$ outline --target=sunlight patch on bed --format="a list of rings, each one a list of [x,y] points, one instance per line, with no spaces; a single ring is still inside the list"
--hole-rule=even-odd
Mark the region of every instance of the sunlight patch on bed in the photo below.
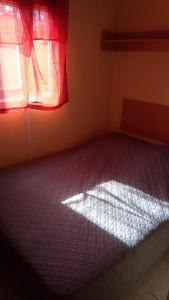
[[[131,247],[135,246],[140,241],[144,239],[146,235],[160,223],[166,221],[169,217],[169,203],[156,198],[133,187],[114,181],[110,181],[99,184],[90,190],[76,195],[63,201],[62,203],[88,220],[96,225],[103,230],[116,237],[124,243]],[[163,202],[163,207],[161,206],[161,202]]]

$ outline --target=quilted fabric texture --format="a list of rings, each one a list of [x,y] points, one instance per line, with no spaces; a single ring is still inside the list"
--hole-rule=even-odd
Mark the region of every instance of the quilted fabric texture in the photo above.
[[[64,152],[0,171],[0,231],[20,256],[53,294],[68,297],[103,272],[114,265],[122,257],[146,238],[164,223],[169,222],[169,146],[155,146],[118,134],[113,134],[74,150]]]

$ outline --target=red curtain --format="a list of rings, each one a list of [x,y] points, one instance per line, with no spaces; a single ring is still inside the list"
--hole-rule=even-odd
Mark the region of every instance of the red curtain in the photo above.
[[[66,71],[66,53],[68,29],[68,0],[22,0],[10,1],[0,0],[0,110],[4,110],[12,108],[30,106],[28,107],[44,109],[51,108],[55,108],[65,103],[68,99]]]

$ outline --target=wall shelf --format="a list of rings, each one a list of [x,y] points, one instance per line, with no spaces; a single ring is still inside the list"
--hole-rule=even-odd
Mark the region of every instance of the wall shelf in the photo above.
[[[166,30],[162,31],[157,31],[135,32],[114,32],[104,31],[102,32],[101,41],[101,46],[102,50],[109,51],[138,51],[159,52],[169,52],[169,30]]]

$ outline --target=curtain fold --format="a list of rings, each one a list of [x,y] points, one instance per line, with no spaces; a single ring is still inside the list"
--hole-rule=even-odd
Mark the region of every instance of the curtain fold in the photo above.
[[[66,54],[68,30],[68,0],[37,0],[21,1],[23,0],[10,1],[0,0],[0,110],[11,108],[22,107],[30,106],[29,107],[42,109],[45,108],[56,108],[68,101],[67,81],[66,70]]]

